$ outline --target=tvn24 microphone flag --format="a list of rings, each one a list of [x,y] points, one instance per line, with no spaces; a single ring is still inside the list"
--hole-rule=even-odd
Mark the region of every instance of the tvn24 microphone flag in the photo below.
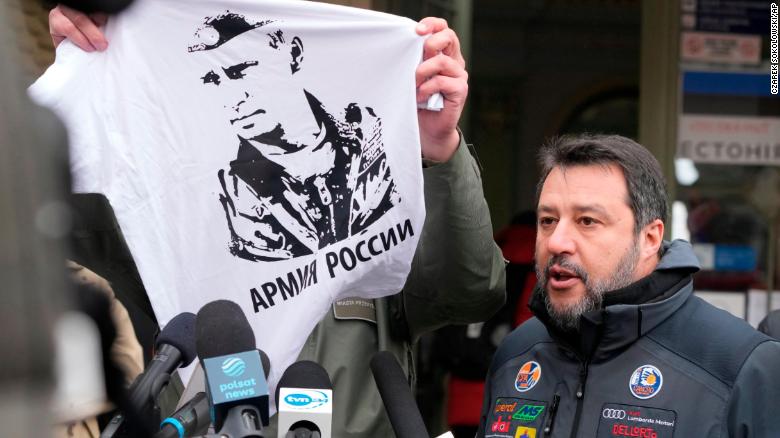
[[[69,129],[74,191],[104,193],[112,204],[160,323],[182,312],[196,312],[204,304],[216,299],[228,299],[240,304],[257,334],[258,346],[272,358],[271,387],[296,358],[307,336],[336,300],[348,297],[375,298],[400,292],[406,278],[424,219],[420,149],[417,123],[414,71],[421,58],[423,38],[415,34],[413,20],[375,12],[311,2],[240,0],[138,0],[128,11],[110,20],[105,30],[110,46],[104,53],[85,53],[66,41],[58,48],[56,62],[29,90],[37,101],[55,110]]]

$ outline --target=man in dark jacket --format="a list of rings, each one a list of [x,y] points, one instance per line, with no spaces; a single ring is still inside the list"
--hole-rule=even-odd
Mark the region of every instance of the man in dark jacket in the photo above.
[[[752,329],[749,325],[693,296],[692,275],[700,268],[690,245],[685,241],[663,242],[667,200],[663,178],[657,161],[645,148],[629,139],[616,136],[559,137],[541,149],[542,178],[538,186],[536,260],[539,283],[529,305],[536,316],[507,336],[495,355],[489,371],[478,437],[633,437],[642,438],[693,437],[780,437],[780,419],[774,414],[780,395],[775,373],[780,367],[780,344]]]

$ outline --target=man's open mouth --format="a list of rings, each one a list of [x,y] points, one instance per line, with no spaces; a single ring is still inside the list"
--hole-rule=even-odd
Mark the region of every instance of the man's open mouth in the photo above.
[[[579,278],[579,276],[574,272],[563,268],[557,265],[555,265],[549,268],[549,278],[553,279],[560,282],[575,278]]]

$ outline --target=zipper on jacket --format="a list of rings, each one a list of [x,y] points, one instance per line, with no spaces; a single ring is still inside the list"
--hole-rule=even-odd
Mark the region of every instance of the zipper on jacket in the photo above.
[[[554,423],[554,421],[558,408],[560,400],[560,396],[556,393],[553,397],[549,412],[549,414],[543,430],[544,434],[548,436],[551,435]]]
[[[408,379],[409,386],[414,389],[416,381],[414,361],[414,356],[413,352],[411,348],[407,347],[407,359]]]
[[[578,386],[575,394],[577,401],[576,409],[572,431],[570,437],[572,438],[576,438],[578,431],[579,424],[582,411],[585,392],[585,388],[588,372],[588,362],[583,362],[580,367],[579,380]]]

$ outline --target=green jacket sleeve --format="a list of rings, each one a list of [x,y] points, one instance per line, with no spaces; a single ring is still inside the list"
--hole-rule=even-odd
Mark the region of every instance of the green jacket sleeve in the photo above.
[[[490,214],[483,194],[479,169],[462,138],[456,154],[447,162],[423,169],[426,218],[409,276],[403,290],[403,304],[410,337],[413,342],[423,333],[449,324],[464,324],[483,321],[492,316],[505,302],[505,262],[499,249],[493,240]]]

